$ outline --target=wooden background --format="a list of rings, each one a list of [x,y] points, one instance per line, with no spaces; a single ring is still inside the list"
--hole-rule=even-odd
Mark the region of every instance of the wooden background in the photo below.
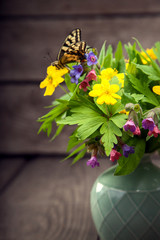
[[[99,50],[105,40],[115,48],[120,39],[122,43],[133,42],[132,36],[140,41],[144,48],[151,47],[156,41],[160,41],[160,0],[136,0],[132,1],[124,0],[75,1],[35,0],[30,1],[18,0],[0,0],[0,28],[1,32],[0,43],[0,140],[0,213],[0,240],[61,240],[65,239],[72,240],[87,240],[96,239],[96,233],[91,218],[89,208],[89,191],[98,174],[111,165],[108,160],[102,160],[101,167],[97,169],[86,168],[86,159],[80,162],[74,167],[70,167],[70,161],[63,163],[59,162],[65,155],[68,137],[73,128],[66,128],[62,135],[51,143],[44,133],[36,136],[40,125],[36,122],[37,118],[43,115],[47,111],[44,107],[48,105],[62,93],[58,88],[52,97],[43,97],[44,91],[39,89],[39,83],[45,78],[47,66],[51,63],[48,52],[54,60],[65,37],[71,30],[78,27],[82,29],[82,39]]]

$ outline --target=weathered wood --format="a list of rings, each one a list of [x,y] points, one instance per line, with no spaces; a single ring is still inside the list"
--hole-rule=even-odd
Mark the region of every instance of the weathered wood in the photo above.
[[[45,1],[41,0],[28,1],[12,0],[2,0],[1,2],[0,15],[24,15],[31,14],[29,15],[37,14],[35,15],[54,14],[61,14],[65,15],[74,14],[96,14],[101,13],[99,14],[106,13],[104,14],[113,13],[133,13],[138,12],[142,13],[149,12],[156,12],[160,11],[160,2],[157,0],[153,0],[137,1],[139,0],[131,1],[122,0],[108,1],[104,0],[98,1],[93,1],[89,0],[85,1],[76,1],[72,0],[68,1],[62,0],[59,2],[52,0]]]
[[[60,158],[54,161],[45,159],[29,162],[28,165],[21,174],[4,193],[0,198],[0,219],[4,219],[0,223],[0,239],[7,240],[19,239],[28,240],[54,240],[92,240],[96,239],[96,231],[91,218],[89,198],[91,188],[97,176],[103,171],[111,165],[108,159],[101,160],[101,166],[98,168],[92,169],[86,166],[86,159],[83,160],[71,167],[69,161],[62,163],[59,162]]]
[[[1,111],[0,124],[1,137],[0,146],[0,153],[56,153],[65,153],[67,145],[69,135],[73,131],[73,127],[69,127],[64,129],[64,133],[60,136],[53,142],[50,142],[49,139],[45,133],[37,134],[40,124],[36,120],[50,110],[43,107],[50,105],[52,101],[59,97],[62,93],[62,89],[57,88],[53,96],[49,97],[44,97],[43,94],[44,90],[39,89],[38,85],[25,85],[23,86],[0,86],[1,96],[0,107]],[[53,134],[56,128],[55,124],[53,124]]]
[[[53,59],[54,61],[60,48],[66,36],[73,28],[80,27],[82,30],[82,38],[91,46],[95,47],[99,50],[106,39],[108,44],[113,44],[114,48],[115,48],[119,40],[123,43],[133,42],[132,37],[136,37],[140,41],[144,48],[151,47],[154,43],[160,39],[160,33],[159,29],[160,21],[160,17],[156,17],[152,18],[148,17],[140,18],[123,18],[106,19],[81,20],[49,21],[9,21],[0,23],[1,32],[4,33],[1,35],[0,56],[1,60],[0,71],[0,81],[11,80],[17,80],[21,81],[26,80],[39,80],[44,78],[46,74],[46,68]],[[48,51],[52,55],[52,60],[47,56]]]
[[[0,158],[0,194],[2,190],[3,192],[3,188],[4,190],[8,185],[18,173],[19,171],[22,167],[24,163],[24,159],[16,159],[13,161],[12,161],[9,159],[1,160]]]

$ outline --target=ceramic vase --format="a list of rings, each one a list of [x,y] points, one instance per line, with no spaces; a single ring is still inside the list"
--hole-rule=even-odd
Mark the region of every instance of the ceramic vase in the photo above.
[[[110,168],[100,175],[95,182],[91,191],[91,212],[96,229],[101,240],[159,240],[160,238],[160,168],[156,166],[149,160],[149,156],[144,156],[143,160],[135,171],[129,175],[123,176],[114,176],[114,173],[116,166]]]

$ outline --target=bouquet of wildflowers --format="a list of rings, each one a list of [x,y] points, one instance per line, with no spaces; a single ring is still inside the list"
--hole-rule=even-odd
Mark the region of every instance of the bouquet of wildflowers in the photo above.
[[[46,88],[44,95],[52,95],[56,87],[61,86],[64,90],[64,95],[60,98],[53,102],[52,109],[45,115],[38,119],[42,124],[39,131],[43,130],[49,136],[51,132],[53,120],[57,125],[57,129],[53,138],[59,135],[66,125],[76,125],[76,128],[70,137],[68,143],[67,151],[71,152],[67,158],[74,157],[73,163],[75,163],[84,156],[86,152],[91,152],[91,158],[87,161],[87,165],[93,167],[99,166],[98,156],[102,155],[104,158],[108,156],[111,161],[117,161],[117,167],[114,175],[125,175],[130,173],[136,169],[145,153],[151,153],[156,150],[160,150],[160,42],[155,43],[155,46],[151,49],[144,50],[136,39],[133,45],[129,44],[122,46],[121,42],[118,43],[117,48],[114,55],[111,44],[108,46],[104,43],[98,56],[96,49],[91,49],[86,54],[84,61],[71,63],[67,66],[59,69],[52,65],[47,68],[47,75],[44,81],[41,82],[40,88]],[[125,49],[127,57],[122,54]]]

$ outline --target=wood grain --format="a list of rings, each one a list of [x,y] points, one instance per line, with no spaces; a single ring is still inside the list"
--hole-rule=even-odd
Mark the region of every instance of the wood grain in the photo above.
[[[74,28],[79,27],[82,29],[82,39],[86,40],[89,45],[95,47],[99,50],[106,39],[108,44],[112,44],[115,48],[119,40],[123,43],[133,42],[132,37],[136,37],[140,41],[144,48],[151,47],[154,43],[160,39],[160,33],[159,29],[160,21],[160,17],[126,18],[117,17],[119,18],[107,19],[103,19],[83,20],[83,18],[78,20],[66,20],[50,21],[46,20],[40,21],[34,21],[30,20],[24,21],[5,21],[0,23],[1,32],[4,32],[1,36],[0,55],[1,60],[0,69],[0,81],[6,82],[6,80],[10,81],[14,80],[17,81],[34,80],[39,81],[45,77],[46,73],[46,67],[55,59],[60,48],[67,34]],[[48,51],[52,57],[52,61],[48,56]]]
[[[69,161],[62,163],[59,162],[60,158],[54,161],[45,159],[35,161],[31,161],[18,178],[14,181],[10,187],[4,194],[0,196],[0,219],[4,219],[0,223],[0,239],[7,240],[22,240],[36,240],[34,239],[43,240],[83,240],[96,240],[96,232],[91,218],[89,194],[94,181],[100,173],[110,166],[109,159],[101,160],[101,166],[98,168],[92,169],[86,166],[87,159],[85,159],[71,167]]]
[[[4,189],[8,187],[8,185],[18,173],[21,169],[24,163],[24,159],[22,158],[20,159],[16,159],[13,161],[12,161],[9,159],[0,159],[0,194],[3,190],[4,192]]]
[[[143,13],[147,12],[148,13],[156,12],[160,11],[160,2],[157,0],[153,0],[137,1],[139,0],[132,1],[120,0],[122,1],[116,0],[112,1],[106,0],[94,1],[88,0],[84,1],[74,1],[72,0],[68,1],[62,0],[58,2],[54,0],[47,0],[47,2],[42,0],[27,1],[13,0],[2,0],[1,2],[0,15],[32,15],[57,14],[67,15],[76,14],[74,15],[81,14],[99,14],[106,13],[104,14],[115,13],[139,13],[137,12]]]
[[[50,142],[49,139],[45,133],[37,134],[40,125],[37,121],[38,118],[43,115],[50,110],[43,107],[50,105],[52,101],[62,95],[62,90],[59,88],[56,89],[55,94],[51,97],[44,97],[43,94],[44,90],[40,90],[38,85],[33,85],[15,86],[10,86],[0,86],[1,96],[0,106],[1,112],[0,124],[1,138],[4,141],[0,141],[0,153],[50,153],[58,153],[62,154],[66,152],[66,149],[69,135],[71,134],[74,128],[70,126],[65,128],[64,132],[54,142]],[[53,123],[53,131],[51,137],[55,132],[57,126]]]

